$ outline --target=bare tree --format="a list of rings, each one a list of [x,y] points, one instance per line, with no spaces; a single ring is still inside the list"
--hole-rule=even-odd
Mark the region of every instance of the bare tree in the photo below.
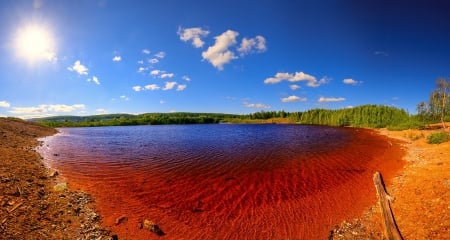
[[[438,78],[437,83],[436,81],[437,89],[433,91],[430,97],[430,106],[432,106],[436,112],[440,117],[441,122],[443,126],[443,128],[446,128],[445,121],[445,117],[447,112],[448,112],[450,104],[450,97],[449,99],[450,91],[450,78]]]

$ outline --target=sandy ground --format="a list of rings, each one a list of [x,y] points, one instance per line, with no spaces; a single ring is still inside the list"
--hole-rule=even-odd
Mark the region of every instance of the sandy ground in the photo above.
[[[59,182],[56,174],[43,165],[40,156],[33,150],[39,143],[36,138],[54,134],[55,130],[24,122],[19,120],[0,118],[0,239],[116,239],[115,235],[101,227],[101,217],[93,211],[93,199],[85,193],[70,191]],[[404,239],[450,239],[450,142],[437,145],[426,144],[426,137],[434,131],[427,130],[410,130],[394,132],[383,129],[378,132],[389,137],[403,140],[407,152],[405,159],[407,163],[404,168],[391,182],[387,187],[388,193],[395,198],[391,205],[398,225]],[[384,239],[380,208],[376,205],[371,207],[360,218],[344,222],[330,233],[330,239]]]
[[[402,171],[393,179],[392,184],[386,186],[388,192],[394,199],[391,205],[399,229],[404,239],[450,239],[450,142],[439,144],[427,144],[427,137],[432,133],[440,130],[418,130],[390,131],[382,129],[378,132],[389,137],[403,140],[407,152],[405,159],[407,163]],[[379,206],[372,206],[361,218],[342,223],[339,227],[332,232],[329,239],[385,239]]]
[[[36,138],[55,134],[55,130],[24,122],[20,120],[0,118],[0,239],[10,240],[57,239],[99,239],[113,239],[113,234],[101,227],[101,217],[92,209],[93,199],[87,194],[68,190],[65,183],[58,182],[57,174],[44,166],[39,155],[34,149],[39,144]]]

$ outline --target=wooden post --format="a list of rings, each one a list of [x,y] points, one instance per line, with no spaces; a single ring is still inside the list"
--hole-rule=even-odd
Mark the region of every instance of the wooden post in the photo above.
[[[390,206],[390,200],[391,198],[386,191],[384,183],[380,172],[375,172],[373,179],[381,210],[383,219],[383,223],[385,228],[385,233],[386,237],[390,240],[403,240],[403,239],[396,223],[392,210]]]

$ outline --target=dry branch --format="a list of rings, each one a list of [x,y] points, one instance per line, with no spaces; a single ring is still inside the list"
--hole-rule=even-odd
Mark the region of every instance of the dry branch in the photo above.
[[[373,177],[373,179],[381,210],[383,219],[383,223],[385,228],[385,233],[386,237],[390,240],[401,240],[403,239],[396,223],[392,210],[390,206],[390,202],[391,198],[386,191],[384,183],[380,172],[376,172]]]

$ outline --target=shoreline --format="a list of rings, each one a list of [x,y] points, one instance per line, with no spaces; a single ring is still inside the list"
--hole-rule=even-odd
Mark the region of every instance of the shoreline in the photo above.
[[[393,199],[391,206],[398,227],[404,239],[450,239],[450,174],[450,142],[439,144],[427,144],[427,137],[437,130],[415,130],[391,131],[384,129],[377,129],[377,133],[390,138],[403,141],[406,152],[404,157],[405,165],[386,186],[387,191]],[[385,239],[380,208],[377,203],[366,210],[360,217],[343,222],[330,232],[330,239]]]
[[[0,236],[8,236],[8,239],[41,239],[117,239],[117,235],[112,235],[111,231],[104,228],[101,223],[101,218],[95,211],[93,198],[85,193],[64,188],[60,191],[53,188],[60,182],[53,172],[43,164],[42,158],[34,149],[39,145],[38,138],[56,134],[55,130],[19,120],[0,118],[0,137],[3,138],[0,147],[3,159],[8,159],[0,164],[0,184],[2,195],[0,195]],[[374,129],[376,133],[393,139],[402,140],[406,153],[403,159],[407,164],[391,179],[386,187],[389,194],[396,199],[391,204],[397,223],[402,234],[405,239],[450,239],[450,178],[448,174],[450,170],[450,142],[437,145],[426,144],[426,138],[433,130],[419,130],[389,131],[385,129]],[[380,208],[375,204],[362,213],[361,217],[343,222],[330,232],[329,239],[384,239]]]
[[[0,236],[10,240],[15,239],[97,239],[101,240],[114,239],[110,231],[101,227],[101,217],[94,211],[94,199],[86,193],[69,189],[66,183],[61,183],[57,176],[58,174],[45,166],[41,157],[35,149],[40,143],[37,138],[49,136],[57,133],[55,129],[44,127],[36,124],[13,118],[0,118],[0,155],[2,160],[0,164]]]

